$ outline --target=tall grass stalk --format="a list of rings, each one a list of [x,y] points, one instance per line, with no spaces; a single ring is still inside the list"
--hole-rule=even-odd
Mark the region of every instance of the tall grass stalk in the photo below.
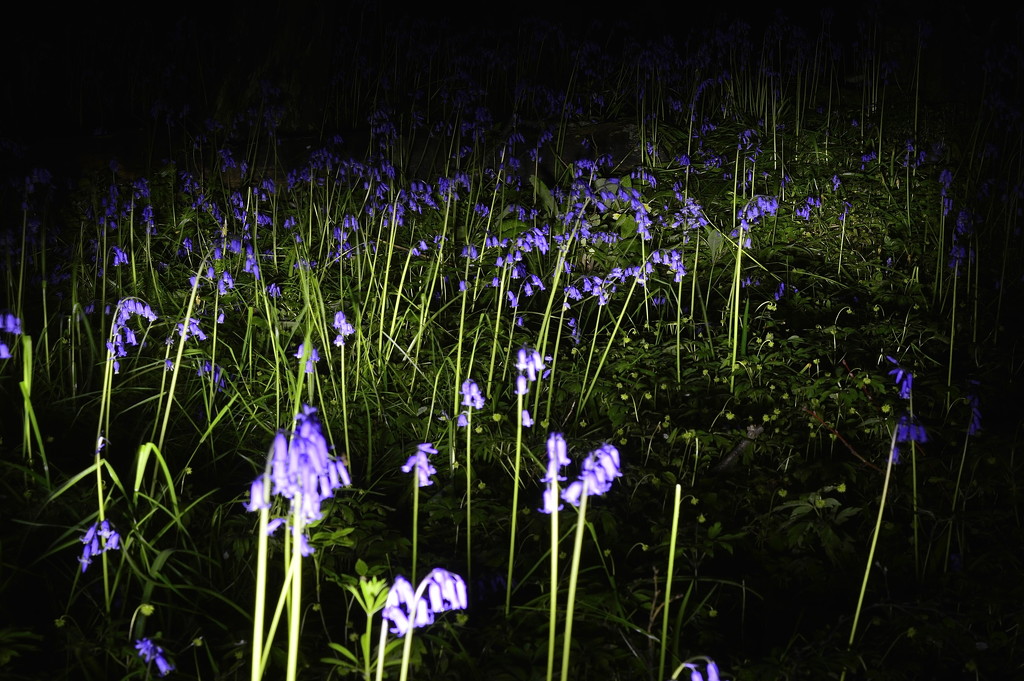
[[[25,415],[23,420],[22,439],[22,445],[27,464],[32,467],[33,461],[33,439],[42,465],[46,489],[51,489],[49,465],[45,449],[44,439],[38,423],[32,401],[33,354],[32,337],[26,334],[22,334],[22,381],[18,384],[22,394],[23,407]]]
[[[867,589],[868,582],[871,570],[874,564],[874,557],[881,528],[884,510],[887,498],[896,449],[896,442],[898,426],[894,426],[890,442],[889,452],[877,516],[865,565],[865,569],[847,644],[848,648],[852,649],[854,643]],[[839,680],[844,681],[848,670],[844,669]]]
[[[668,640],[669,615],[674,575],[675,557],[681,499],[681,485],[675,484],[674,494],[672,521],[669,540],[669,551],[667,569],[665,581],[665,593],[663,606],[659,656],[658,679],[664,678],[664,674]]]

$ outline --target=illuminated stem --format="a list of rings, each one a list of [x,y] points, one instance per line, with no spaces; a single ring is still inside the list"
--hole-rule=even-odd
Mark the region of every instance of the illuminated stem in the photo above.
[[[584,477],[583,482],[583,488],[580,498],[579,513],[576,531],[570,572],[563,644],[561,675],[561,681],[567,681],[568,678],[571,646],[575,595],[584,529],[586,525],[585,518],[587,503],[589,481]]]

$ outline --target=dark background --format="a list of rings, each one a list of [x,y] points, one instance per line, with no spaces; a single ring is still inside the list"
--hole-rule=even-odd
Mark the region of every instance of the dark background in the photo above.
[[[760,4],[667,2],[602,4],[560,3],[418,3],[406,5],[347,2],[252,3],[238,2],[77,5],[60,11],[41,3],[24,8],[21,20],[8,19],[0,45],[0,59],[5,75],[0,81],[0,142],[23,144],[30,155],[53,156],[67,140],[94,137],[97,141],[151,127],[168,111],[179,111],[187,104],[195,117],[220,115],[251,86],[253,73],[289,80],[312,109],[340,66],[338,61],[355,40],[359,51],[375,55],[385,26],[436,27],[437,40],[453,35],[485,38],[489,31],[505,30],[510,41],[532,19],[540,18],[560,25],[573,37],[585,36],[605,42],[649,40],[668,33],[684,48],[688,38],[741,18],[757,32],[781,12],[815,40],[821,27],[822,6],[805,2],[772,5]],[[988,43],[1021,39],[1012,33],[1024,8],[996,14],[981,3],[931,3],[914,6],[863,2],[835,7],[831,33],[840,43],[856,39],[862,25],[878,12],[883,42],[901,43],[904,55],[916,41],[917,19],[926,19],[932,27],[925,54],[929,98],[941,100],[976,96],[981,84],[978,75]]]

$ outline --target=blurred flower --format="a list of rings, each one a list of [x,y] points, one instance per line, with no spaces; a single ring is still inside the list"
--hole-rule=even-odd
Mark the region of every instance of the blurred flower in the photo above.
[[[438,453],[431,443],[423,443],[417,446],[417,451],[414,455],[410,456],[406,463],[402,468],[402,471],[407,473],[415,469],[418,477],[418,484],[420,487],[432,485],[433,483],[430,476],[436,474],[436,469],[429,463],[429,455]]]
[[[451,610],[465,609],[468,605],[467,590],[463,578],[442,568],[435,568],[423,580],[415,591],[410,582],[402,576],[397,576],[389,592],[382,614],[383,619],[391,622],[390,632],[402,637],[413,628],[433,623],[435,614]]]
[[[980,401],[976,394],[969,394],[967,397],[967,402],[971,409],[971,416],[968,428],[968,435],[974,435],[981,431],[981,424]]]
[[[517,361],[516,368],[523,373],[529,381],[533,382],[537,380],[538,372],[542,372],[545,367],[543,359],[538,351],[534,349],[529,349],[524,347],[519,349],[517,353]]]
[[[482,409],[484,405],[484,398],[481,393],[478,384],[471,380],[466,380],[462,385],[461,392],[464,398],[462,402],[462,406],[468,406],[475,409]]]
[[[10,312],[6,313],[0,314],[0,329],[8,333],[15,335],[21,335],[21,320]]]
[[[568,486],[562,493],[562,498],[574,506],[578,506],[585,487],[587,495],[602,495],[610,489],[614,479],[621,476],[619,451],[611,444],[604,444],[596,450],[590,453],[583,462],[579,478]]]
[[[923,443],[928,441],[927,433],[924,427],[917,422],[916,418],[904,412],[897,423],[896,430],[896,443],[903,442],[916,442]],[[893,464],[899,464],[901,459],[899,447],[894,444],[893,453]]]
[[[226,387],[226,382],[221,366],[212,364],[209,360],[204,360],[197,371],[197,375],[201,377],[208,374],[212,374],[212,380],[219,393]]]
[[[78,558],[83,574],[91,563],[93,557],[109,550],[120,550],[120,537],[118,533],[110,528],[109,521],[105,519],[98,524],[94,523],[80,539],[84,546],[82,555]]]
[[[143,638],[136,641],[135,647],[140,657],[148,664],[155,662],[157,666],[159,674],[165,676],[176,668],[168,662],[164,656],[164,651],[161,646],[155,645],[149,638]]]
[[[315,362],[319,361],[321,358],[318,351],[315,347],[312,347],[306,361],[305,371],[307,374],[315,372]],[[294,357],[301,359],[304,355],[304,344],[300,343],[297,351]]]

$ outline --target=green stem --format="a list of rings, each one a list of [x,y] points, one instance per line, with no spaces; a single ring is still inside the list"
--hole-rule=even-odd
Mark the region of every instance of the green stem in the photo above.
[[[575,597],[584,529],[586,525],[585,518],[588,494],[588,481],[584,479],[579,509],[570,574],[563,645],[561,675],[561,681],[567,681],[568,678]]]
[[[660,645],[658,679],[664,678],[665,663],[667,648],[669,614],[671,599],[671,593],[674,571],[675,554],[681,498],[681,487],[678,483],[675,487],[672,525],[669,543],[669,552],[668,565],[666,577],[665,596],[662,615],[662,629]]]

